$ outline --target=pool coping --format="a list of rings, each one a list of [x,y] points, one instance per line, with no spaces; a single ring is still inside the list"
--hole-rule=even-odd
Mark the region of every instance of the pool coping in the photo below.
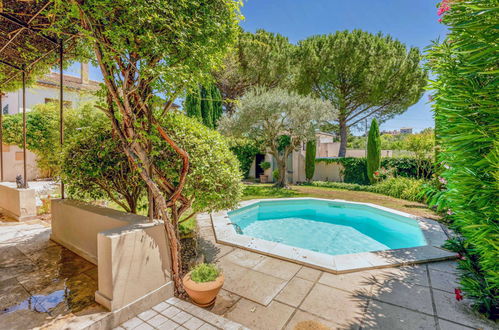
[[[237,233],[228,216],[229,209],[211,214],[212,224],[217,242],[293,262],[337,274],[372,269],[399,266],[452,259],[458,257],[453,253],[440,247],[448,238],[445,232],[437,221],[388,208],[371,203],[355,202],[338,199],[328,199],[308,197],[299,197],[297,198],[257,199],[240,202],[237,208],[249,206],[264,201],[305,200],[334,201],[368,206],[413,219],[417,221],[424,235],[427,245],[417,247],[339,255],[331,255],[248,236]]]

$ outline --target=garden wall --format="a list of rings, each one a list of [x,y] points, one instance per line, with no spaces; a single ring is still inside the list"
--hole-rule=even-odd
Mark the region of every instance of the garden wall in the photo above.
[[[316,162],[315,166],[315,170],[313,180],[316,181],[326,181],[339,182],[343,182],[343,176],[340,171],[344,170],[342,164],[336,163]]]
[[[0,183],[0,210],[7,215],[19,221],[30,220],[36,216],[36,206],[35,189],[17,189],[15,183]]]

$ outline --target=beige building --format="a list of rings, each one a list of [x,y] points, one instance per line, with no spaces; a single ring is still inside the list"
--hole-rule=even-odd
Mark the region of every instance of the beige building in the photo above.
[[[82,63],[79,77],[68,75],[63,75],[64,93],[64,101],[67,106],[76,107],[93,99],[93,92],[99,89],[99,83],[89,79],[88,63]],[[37,81],[34,86],[26,89],[26,111],[29,112],[36,105],[50,102],[59,101],[59,86],[60,74],[52,72]],[[14,145],[4,145],[2,153],[3,157],[4,181],[15,181],[16,176],[23,173],[23,153],[22,149]],[[1,94],[2,111],[4,115],[13,114],[22,112],[22,90]],[[27,179],[32,180],[40,177],[42,174],[37,166],[36,157],[32,152],[27,151]]]
[[[295,151],[289,156],[287,166],[288,181],[292,183],[306,182],[305,169],[305,162],[306,144],[304,143],[300,149]],[[323,132],[316,132],[317,143],[316,152],[316,158],[334,158],[338,157],[340,145],[340,141],[335,141],[335,135]],[[314,177],[314,181],[332,181],[339,182],[343,181],[342,174],[342,165],[336,164],[317,162]],[[250,177],[258,178],[261,173],[267,175],[272,182],[272,173],[277,167],[276,162],[270,154],[256,156],[249,173]],[[366,157],[366,149],[347,149],[346,153],[346,157]],[[264,172],[258,165],[263,161],[267,161],[271,163],[272,167]],[[393,151],[391,150],[381,150],[381,157],[393,157]]]

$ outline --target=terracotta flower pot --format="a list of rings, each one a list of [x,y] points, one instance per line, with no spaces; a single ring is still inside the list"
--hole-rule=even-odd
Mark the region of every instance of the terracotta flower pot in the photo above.
[[[224,282],[224,277],[222,273],[214,281],[202,283],[198,283],[192,280],[190,276],[191,271],[184,276],[183,280],[183,284],[186,291],[192,300],[195,304],[201,307],[208,307],[214,304],[218,293],[220,290]]]
[[[260,183],[267,183],[268,181],[268,175],[260,175],[259,180],[260,178]]]

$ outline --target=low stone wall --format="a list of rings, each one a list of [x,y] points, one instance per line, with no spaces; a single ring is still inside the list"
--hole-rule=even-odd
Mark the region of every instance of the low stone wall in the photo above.
[[[343,169],[343,165],[337,163],[315,162],[315,170],[313,180],[316,181],[326,181],[339,182],[343,182],[343,176],[340,174]]]
[[[138,300],[146,294],[150,295],[149,300],[159,297],[173,296],[173,287],[170,278],[171,261],[165,231],[164,225],[159,222],[134,225],[107,231],[98,234],[98,284],[99,289],[96,293],[96,301],[110,310],[118,310]]]
[[[28,220],[33,219],[36,215],[36,204],[35,189],[18,189],[15,187],[15,183],[0,183],[0,212],[1,212],[19,221]]]
[[[51,201],[52,219],[51,223],[52,227],[51,239],[57,242],[91,262],[97,265],[97,237],[98,233],[109,230],[146,222],[147,218],[139,215],[129,214],[108,208],[93,205],[79,201],[67,199],[54,199]]]

